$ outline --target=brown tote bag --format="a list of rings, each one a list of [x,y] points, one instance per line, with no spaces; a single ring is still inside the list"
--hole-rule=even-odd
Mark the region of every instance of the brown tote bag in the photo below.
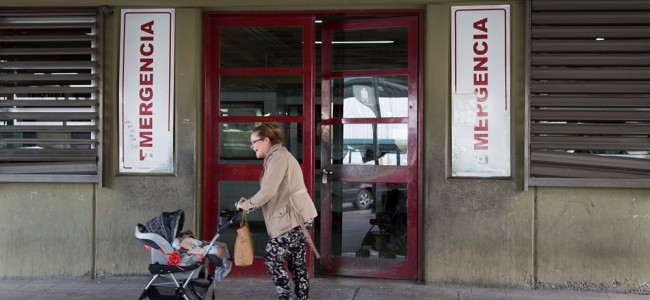
[[[254,256],[253,249],[254,251],[253,243],[248,223],[247,217],[247,213],[245,211],[242,216],[242,220],[240,223],[240,227],[237,231],[237,236],[234,247],[234,261],[236,266],[248,266],[252,265]]]

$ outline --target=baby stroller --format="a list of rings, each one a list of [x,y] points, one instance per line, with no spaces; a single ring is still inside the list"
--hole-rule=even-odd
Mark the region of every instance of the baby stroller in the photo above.
[[[184,211],[180,209],[174,212],[164,212],[157,217],[148,221],[146,225],[138,224],[135,228],[135,236],[151,253],[151,263],[148,268],[153,277],[147,284],[139,298],[140,300],[147,299],[204,299],[209,287],[213,282],[213,278],[203,274],[204,279],[199,278],[202,270],[211,262],[218,268],[224,268],[224,260],[208,253],[215,244],[222,231],[229,227],[241,214],[241,212],[223,211],[220,215],[217,232],[208,246],[204,247],[203,255],[191,255],[194,259],[181,261],[180,255],[172,245],[176,236],[182,229],[184,222]],[[160,292],[168,291],[173,288],[173,295],[166,295]],[[163,283],[155,283],[159,279],[164,279]]]

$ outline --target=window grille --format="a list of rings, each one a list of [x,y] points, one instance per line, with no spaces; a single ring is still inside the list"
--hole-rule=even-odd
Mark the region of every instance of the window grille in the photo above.
[[[100,9],[16,8],[0,8],[0,181],[7,182],[101,182],[101,127],[103,14]]]
[[[642,0],[613,1],[557,0],[532,0],[530,4],[529,21],[528,110],[527,114],[528,128],[528,185],[543,186],[650,187],[650,2]]]

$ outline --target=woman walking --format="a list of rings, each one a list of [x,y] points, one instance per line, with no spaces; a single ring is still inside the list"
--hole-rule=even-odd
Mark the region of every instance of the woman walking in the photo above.
[[[264,257],[265,266],[269,272],[276,287],[279,299],[290,299],[289,277],[284,265],[285,258],[289,269],[293,276],[296,299],[309,299],[309,277],[306,262],[306,230],[310,229],[317,214],[316,208],[305,187],[302,171],[298,162],[286,148],[281,145],[283,141],[280,131],[280,127],[275,124],[264,123],[259,126],[255,127],[250,137],[251,147],[256,152],[256,157],[264,159],[264,167],[260,179],[260,190],[249,199],[242,197],[237,204],[237,208],[249,212],[258,208],[262,208],[266,226],[270,239],[266,247]]]

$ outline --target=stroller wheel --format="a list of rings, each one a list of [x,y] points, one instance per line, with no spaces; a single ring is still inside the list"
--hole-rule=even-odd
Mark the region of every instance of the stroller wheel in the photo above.
[[[367,249],[360,249],[356,251],[356,257],[362,258],[366,258],[370,257],[370,251]]]
[[[185,288],[181,287],[179,287],[175,289],[175,294],[178,299],[182,299],[185,294]]]

